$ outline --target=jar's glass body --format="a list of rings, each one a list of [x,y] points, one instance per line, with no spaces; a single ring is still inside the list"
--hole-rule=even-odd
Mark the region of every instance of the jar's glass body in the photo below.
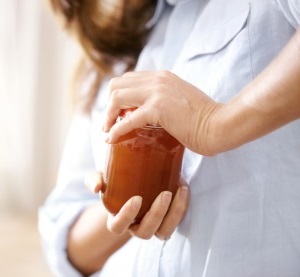
[[[143,199],[142,206],[136,219],[136,223],[140,221],[151,206],[151,205],[160,192],[167,190],[175,194],[177,190],[180,179],[182,160],[184,149],[183,145],[179,142],[162,128],[158,127],[144,127],[132,131],[119,139],[117,143],[110,145],[107,167],[105,177],[106,186],[102,192],[102,199],[105,206],[111,214],[116,214],[125,203],[129,199],[133,196],[140,195]]]

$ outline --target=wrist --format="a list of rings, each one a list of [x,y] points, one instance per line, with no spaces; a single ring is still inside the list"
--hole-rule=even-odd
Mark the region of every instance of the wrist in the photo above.
[[[198,105],[197,111],[197,119],[195,138],[196,141],[194,145],[196,146],[195,149],[192,146],[191,150],[205,156],[213,156],[221,152],[222,152],[222,146],[224,138],[223,139],[223,134],[226,133],[222,122],[222,112],[224,104],[216,102],[210,99],[206,99],[209,100],[205,103],[200,103],[201,110]]]
[[[227,103],[219,105],[214,111],[211,117],[210,124],[210,135],[211,153],[213,155],[234,149],[244,144],[254,140],[266,134],[273,126],[272,118],[274,118],[273,114],[262,110],[257,109],[254,105],[250,105],[244,100],[242,96],[238,96]]]
[[[213,156],[222,152],[226,151],[226,145],[228,144],[227,139],[228,139],[227,132],[227,127],[226,122],[224,117],[226,108],[225,104],[219,103],[212,101],[206,109],[207,117],[206,123],[206,127],[204,128],[205,140],[204,144],[206,145],[205,150],[202,154],[208,156]]]
[[[210,105],[207,117],[207,121],[205,131],[206,137],[205,145],[207,145],[204,155],[211,156],[236,148],[245,143],[254,139],[252,130],[256,129],[261,116],[251,108],[250,108],[235,99],[225,104],[213,102]]]
[[[129,240],[130,236],[128,233],[121,236],[113,235],[107,228],[107,212],[101,202],[92,205],[82,212],[82,213],[70,229],[68,239],[67,250],[68,258],[72,265],[85,276],[88,276],[95,272],[100,270],[110,256]]]

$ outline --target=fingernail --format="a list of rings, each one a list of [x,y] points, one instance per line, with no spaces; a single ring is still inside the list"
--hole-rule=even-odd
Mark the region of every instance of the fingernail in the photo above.
[[[168,191],[166,191],[163,193],[162,200],[162,204],[165,206],[169,206],[170,203],[172,198],[172,193]]]
[[[134,210],[136,211],[140,209],[142,202],[142,197],[138,196],[136,196],[132,199],[131,206],[133,209]]]
[[[188,194],[188,187],[184,186],[180,188],[180,199],[184,202],[186,202]]]

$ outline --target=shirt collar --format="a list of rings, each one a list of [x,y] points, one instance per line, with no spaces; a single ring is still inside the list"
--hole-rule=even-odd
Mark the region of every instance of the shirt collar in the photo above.
[[[157,4],[155,10],[155,11],[151,19],[147,22],[146,27],[150,29],[151,28],[156,24],[159,19],[159,18],[161,15],[165,5],[167,4],[171,6],[175,6],[175,5],[184,0],[157,0]]]
[[[165,0],[168,4],[174,6],[180,2],[181,1],[183,0]]]
[[[160,16],[161,16],[163,9],[165,5],[165,0],[158,0],[157,3],[154,13],[151,19],[147,22],[146,27],[146,28],[150,28],[149,29],[153,27],[157,22],[158,21]]]

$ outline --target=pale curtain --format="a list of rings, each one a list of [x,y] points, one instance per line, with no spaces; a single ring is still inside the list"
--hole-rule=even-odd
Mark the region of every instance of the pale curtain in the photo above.
[[[79,52],[75,44],[62,31],[47,7],[43,0],[0,0],[0,211],[20,211],[28,213],[35,213],[37,208],[43,201],[55,183],[57,169],[70,118],[70,111],[67,94],[68,83]]]

